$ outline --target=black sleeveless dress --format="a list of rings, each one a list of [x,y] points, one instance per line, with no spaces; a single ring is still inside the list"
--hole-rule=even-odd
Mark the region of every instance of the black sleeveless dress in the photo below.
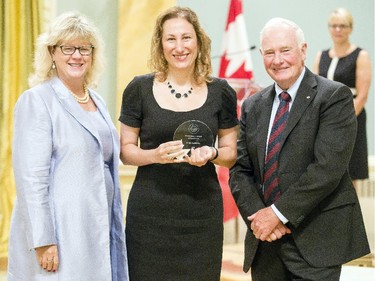
[[[352,156],[349,165],[349,171],[350,175],[353,180],[360,179],[366,179],[369,177],[368,166],[368,151],[367,142],[366,119],[366,112],[364,108],[361,113],[357,117],[357,123],[358,123],[356,140]],[[356,88],[356,60],[362,48],[358,48],[345,57],[339,58],[334,74],[333,80],[340,82],[351,88]],[[327,77],[327,73],[332,60],[329,56],[329,50],[322,51],[322,53],[319,65],[319,75]],[[352,98],[356,98],[354,94]]]
[[[137,174],[129,195],[126,217],[126,234],[130,280],[137,281],[177,281],[181,280],[202,281],[211,281],[220,280],[223,237],[223,210],[221,190],[217,177],[214,164],[208,163],[202,167],[195,167],[186,163],[172,164],[155,164],[138,167]],[[161,108],[155,100],[152,89],[153,85],[154,75],[149,74],[135,77],[126,88],[123,95],[121,114],[119,119],[123,124],[140,129],[140,147],[144,149],[154,149],[162,143],[172,140],[174,132],[179,125],[188,120],[199,120],[207,124],[216,137],[218,129],[232,128],[238,124],[236,113],[236,96],[234,91],[225,80],[215,78],[213,82],[209,83],[207,100],[202,107],[191,111],[177,112]]]

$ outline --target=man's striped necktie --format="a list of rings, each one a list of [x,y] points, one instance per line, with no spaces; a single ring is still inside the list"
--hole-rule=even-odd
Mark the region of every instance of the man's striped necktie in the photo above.
[[[291,99],[290,95],[286,92],[282,92],[279,96],[280,102],[273,123],[267,147],[267,152],[264,171],[264,180],[263,184],[264,192],[264,200],[267,206],[271,206],[274,201],[280,197],[281,191],[279,185],[278,166],[278,162],[282,135],[284,131],[288,117],[289,111],[289,103]]]

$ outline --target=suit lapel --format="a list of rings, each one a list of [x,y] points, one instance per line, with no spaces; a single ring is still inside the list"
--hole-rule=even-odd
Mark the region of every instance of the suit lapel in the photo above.
[[[314,76],[307,68],[305,75],[301,82],[300,86],[299,86],[295,100],[290,111],[285,132],[283,135],[282,144],[283,145],[286,138],[302,117],[306,109],[314,99],[317,93],[316,88],[316,81]]]
[[[69,93],[69,91],[63,83],[56,77],[56,78],[51,79],[50,84],[59,100],[64,108],[68,112],[86,129],[96,138],[99,143],[102,149],[102,146],[99,135],[97,129],[93,123],[88,116],[88,115],[80,106]]]
[[[258,139],[257,141],[258,145],[258,157],[260,164],[260,169],[263,173],[267,142],[268,131],[271,114],[273,102],[275,95],[275,91],[273,85],[270,89],[263,94],[259,102],[259,104],[256,108],[257,123]]]
[[[114,151],[114,155],[116,155],[119,153],[118,148],[119,150],[118,137],[117,131],[113,124],[111,117],[108,112],[103,103],[104,102],[101,102],[95,94],[92,94],[91,97],[95,103],[100,113],[101,113],[105,120],[111,132]],[[114,159],[116,158],[115,156]]]
[[[91,97],[96,105],[100,113],[101,113],[105,120],[107,124],[110,128],[112,131],[112,120],[106,109],[103,104],[97,97],[95,94],[91,94]]]

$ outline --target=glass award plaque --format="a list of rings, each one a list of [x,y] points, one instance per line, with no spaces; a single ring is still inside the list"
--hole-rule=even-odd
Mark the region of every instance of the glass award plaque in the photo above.
[[[187,154],[191,148],[195,148],[207,145],[207,146],[214,146],[214,137],[212,132],[208,126],[204,122],[197,120],[190,120],[185,122],[178,126],[174,133],[173,140],[182,140],[184,150]]]

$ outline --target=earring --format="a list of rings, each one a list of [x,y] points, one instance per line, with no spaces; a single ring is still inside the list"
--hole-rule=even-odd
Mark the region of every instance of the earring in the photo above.
[[[52,63],[52,67],[51,67],[53,70],[57,68],[56,67],[54,60]]]

